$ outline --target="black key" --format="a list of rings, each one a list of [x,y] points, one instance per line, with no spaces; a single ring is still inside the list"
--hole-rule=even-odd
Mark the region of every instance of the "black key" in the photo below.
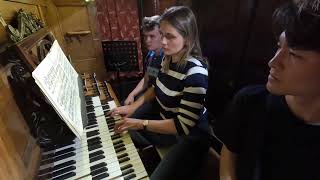
[[[113,140],[118,139],[122,136],[119,134],[115,134],[117,135],[112,135],[111,138]]]
[[[87,116],[88,120],[96,120],[96,116],[94,115],[95,116],[90,115],[92,116],[88,117]]]
[[[54,156],[58,156],[69,152],[77,150],[73,147],[68,147],[70,148],[67,148],[63,150],[58,151],[54,153]]]
[[[96,119],[92,120],[88,120],[87,126],[97,125],[97,123]]]
[[[108,169],[106,167],[102,167],[102,168],[92,171],[91,171],[90,175],[95,176],[102,173],[107,172]]]
[[[101,150],[94,152],[89,154],[89,158],[96,157],[94,156],[100,155],[105,153]]]
[[[114,120],[112,121],[116,120],[112,117],[108,116],[107,118],[106,116],[106,121],[107,121]]]
[[[54,162],[64,159],[77,155],[76,154],[75,152],[70,152],[65,154],[54,158]]]
[[[88,144],[88,147],[90,147],[101,144],[103,143],[99,140],[97,141],[92,141],[88,142],[87,146]]]
[[[92,105],[88,105],[86,106],[87,110],[89,108],[94,108],[94,106]]]
[[[75,144],[75,142],[74,141],[70,141],[68,142],[64,142],[58,145],[47,148],[42,152],[45,153],[46,153],[46,152],[61,148],[69,145]]]
[[[114,149],[118,149],[125,146],[125,145],[121,143],[121,144],[114,145]]]
[[[109,126],[113,126],[117,123],[115,122],[107,122],[107,125]]]
[[[88,150],[91,151],[102,147],[102,145],[100,144],[95,144],[97,145],[89,146],[88,145]]]
[[[87,113],[92,112],[94,112],[94,108],[91,104],[91,106],[88,106],[86,107]]]
[[[93,103],[93,101],[86,101],[86,105],[92,105]]]
[[[129,180],[134,178],[135,177],[137,176],[135,174],[131,174],[129,175],[125,177],[124,176],[124,180]]]
[[[123,171],[122,172],[122,176],[125,176],[135,171],[134,170],[134,169],[131,168]]]
[[[63,174],[67,173],[76,169],[76,167],[74,166],[71,166],[67,167],[63,169],[56,171],[52,173],[53,177],[59,176]]]
[[[105,110],[105,115],[106,121],[115,120],[115,118],[109,115],[108,114]]]
[[[125,147],[121,147],[121,148],[115,150],[117,154],[118,153],[122,151],[126,150],[126,148]]]
[[[100,155],[96,156],[92,158],[90,158],[90,163],[94,162],[101,159],[104,159],[106,157],[103,155]]]
[[[93,125],[88,125],[87,123],[86,129],[90,129],[94,128],[98,126],[97,124]]]
[[[39,170],[38,175],[39,176],[41,176],[45,174],[49,173],[53,171],[53,168],[51,167],[46,168],[41,170]]]
[[[94,112],[89,112],[87,115],[87,117],[93,119],[91,118],[96,118],[96,114],[95,116]]]
[[[53,178],[52,180],[62,180],[70,178],[76,175],[76,173],[74,172],[69,172],[71,173],[64,174],[64,175]]]
[[[59,156],[58,156],[54,158],[48,159],[43,161],[42,160],[40,164],[43,165],[44,165],[54,162],[64,159],[74,156],[75,156],[75,153],[73,152],[69,152],[69,153]]]
[[[102,162],[100,163],[90,167],[90,170],[93,171],[102,167],[108,166],[107,165],[107,163],[106,162]]]
[[[128,155],[128,153],[123,153],[125,154],[122,154],[116,157],[119,159],[124,158],[122,157],[127,157]]]
[[[102,109],[105,110],[110,110],[110,109],[109,105],[105,105],[107,106],[102,106]]]
[[[92,97],[90,97],[86,96],[85,99],[86,101],[90,101],[88,100],[92,101]]]
[[[97,121],[96,117],[94,116],[95,117],[91,116],[93,117],[88,117],[88,121]]]
[[[97,122],[95,121],[88,121],[87,126],[91,126],[96,125],[97,127]]]
[[[92,143],[100,141],[102,139],[99,137],[92,137],[94,138],[87,139],[88,144],[89,143]]]
[[[103,173],[99,175],[92,178],[92,180],[100,180],[109,176],[109,174],[107,173]]]
[[[99,131],[100,130],[93,130],[95,131],[91,131],[86,133],[87,137],[89,137],[100,134]]]
[[[66,162],[65,162],[54,166],[53,169],[54,171],[65,167],[69,166],[73,164],[76,164],[76,161],[75,160],[71,160]]]
[[[72,160],[66,162],[53,166],[55,167],[50,167],[40,170],[38,174],[41,175],[54,171],[58,170],[62,168],[64,168],[71,165],[76,163],[76,161]]]
[[[121,159],[119,159],[119,163],[122,163],[130,160],[130,158],[129,157],[125,157]]]
[[[132,164],[128,164],[126,165],[125,165],[120,168],[121,170],[122,171],[132,167],[134,166]]]
[[[52,178],[52,175],[50,174],[47,174],[43,175],[39,175],[37,179],[40,180],[46,180]]]
[[[115,122],[115,119],[111,118],[112,119],[106,118],[106,122],[108,123],[113,122]]]

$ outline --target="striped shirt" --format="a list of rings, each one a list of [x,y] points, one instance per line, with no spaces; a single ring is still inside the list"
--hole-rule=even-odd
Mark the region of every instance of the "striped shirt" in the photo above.
[[[179,135],[185,134],[189,134],[191,128],[197,125],[204,108],[203,104],[204,104],[206,92],[208,87],[208,74],[207,65],[200,61],[194,58],[189,58],[185,67],[186,68],[178,68],[174,62],[170,64],[168,72],[164,73],[162,68],[159,73],[156,82],[155,89],[156,99],[160,106],[160,114],[163,119],[168,119],[173,118],[177,131]]]

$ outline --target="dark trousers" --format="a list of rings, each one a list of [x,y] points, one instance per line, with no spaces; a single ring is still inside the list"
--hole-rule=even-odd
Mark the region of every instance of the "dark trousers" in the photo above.
[[[210,145],[210,138],[209,134],[197,128],[194,128],[189,135],[178,138],[178,143],[175,144],[168,153],[162,160],[153,173],[150,178],[152,180],[170,180],[170,179],[174,180],[195,179],[202,167],[207,157],[208,152]]]
[[[136,147],[141,148],[146,147],[149,145],[155,145],[159,147],[169,145],[173,145],[168,153],[162,160],[152,174],[150,178],[152,180],[168,180],[191,179],[195,179],[203,165],[207,157],[210,144],[210,137],[206,130],[202,130],[197,127],[194,127],[187,136],[182,136],[178,138],[173,135],[169,135],[154,133],[146,131],[129,131],[131,137]],[[159,112],[159,106],[157,102],[153,102],[145,104],[138,109],[137,108],[136,112],[130,117],[140,119],[162,119]],[[207,127],[207,121],[201,121],[204,127]],[[202,127],[201,125],[198,126]]]

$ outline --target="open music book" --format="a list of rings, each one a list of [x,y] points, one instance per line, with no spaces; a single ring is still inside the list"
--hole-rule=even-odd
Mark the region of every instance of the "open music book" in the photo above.
[[[83,125],[81,107],[81,96],[79,88],[83,86],[79,84],[79,76],[78,74],[69,62],[67,58],[60,47],[57,41],[55,41],[46,57],[42,61],[32,73],[33,79],[34,77],[36,83],[40,88],[43,93],[48,100],[62,119],[74,133],[79,139],[83,132]]]

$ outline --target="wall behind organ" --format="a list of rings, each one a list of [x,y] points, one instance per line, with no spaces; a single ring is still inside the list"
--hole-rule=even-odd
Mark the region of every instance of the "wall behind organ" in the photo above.
[[[138,4],[137,0],[96,0],[98,24],[100,30],[101,36],[101,40],[116,41],[137,41],[138,57],[139,67],[139,71],[130,72],[126,73],[121,73],[121,77],[125,76],[126,77],[135,77],[139,76],[142,72],[142,60],[141,43],[139,19]],[[113,79],[116,77],[116,73],[110,72],[106,72],[109,74],[109,78]]]
[[[29,129],[24,119],[22,114],[15,101],[14,95],[7,79],[7,69],[3,66],[4,58],[0,55],[0,155],[0,179],[34,179],[33,175],[35,175],[38,168],[37,159],[38,161],[40,151],[38,147],[31,146],[27,148],[34,141],[30,134]],[[6,1],[0,0],[0,11],[6,23],[11,23],[13,18],[15,17],[15,13],[21,8],[28,12],[32,12],[45,23],[48,23],[46,16],[50,12],[46,10],[52,7],[46,2],[52,2],[49,0],[24,0]],[[5,46],[9,41],[4,27],[0,24],[0,51],[2,52],[6,49]],[[61,33],[57,29],[53,31],[56,37],[61,37]],[[54,21],[54,16],[49,21]]]

